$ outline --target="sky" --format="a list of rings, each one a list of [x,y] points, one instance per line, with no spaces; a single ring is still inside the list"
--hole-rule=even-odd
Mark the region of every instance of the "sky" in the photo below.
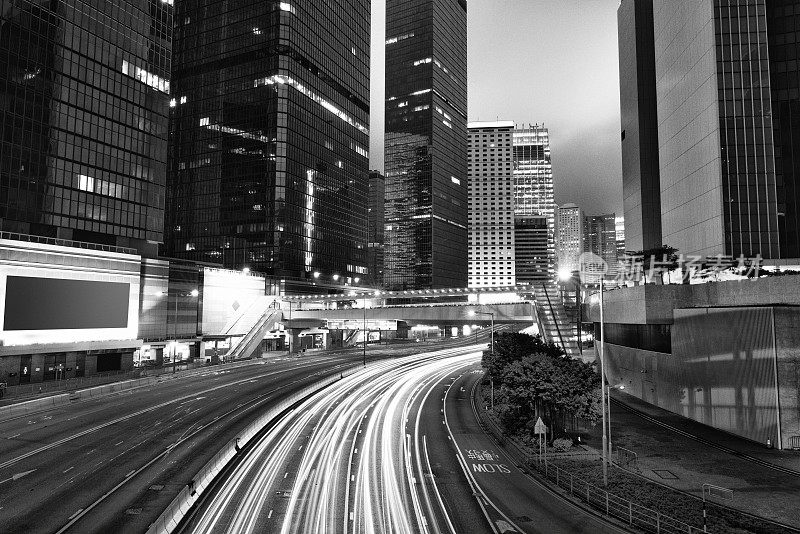
[[[587,214],[622,213],[622,196],[618,57],[616,12],[620,0],[468,0],[468,115],[470,120],[511,120],[519,124],[542,123],[549,128],[554,176],[556,203],[576,202]],[[372,7],[371,142],[370,153],[371,168],[383,171],[385,0],[372,0]]]

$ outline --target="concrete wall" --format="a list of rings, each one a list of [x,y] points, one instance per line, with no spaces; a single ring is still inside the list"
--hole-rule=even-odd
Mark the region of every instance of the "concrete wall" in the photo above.
[[[612,386],[625,385],[625,392],[657,406],[697,421],[764,444],[768,438],[777,446],[788,446],[789,438],[800,434],[800,307],[729,307],[725,308],[697,308],[676,310],[672,334],[673,354],[667,354],[610,344],[606,345],[608,382]]]
[[[604,313],[606,321],[612,323],[647,324],[671,324],[673,320],[673,309],[680,308],[726,306],[753,306],[800,305],[800,276],[781,276],[749,280],[720,282],[688,285],[658,285],[652,284],[612,290],[604,292]],[[589,321],[599,322],[599,304],[593,303],[586,306],[586,316]]]

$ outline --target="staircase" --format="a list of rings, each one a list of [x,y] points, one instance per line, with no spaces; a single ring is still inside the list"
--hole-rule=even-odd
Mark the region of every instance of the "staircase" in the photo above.
[[[568,356],[575,357],[579,356],[579,350],[577,341],[576,326],[570,319],[559,297],[557,285],[550,283],[537,283],[533,288],[533,295],[539,328],[544,340],[555,344],[563,348]]]
[[[261,311],[261,315],[256,321],[249,331],[234,345],[231,348],[226,355],[226,359],[231,360],[242,359],[251,357],[258,349],[265,336],[274,326],[276,322],[282,318],[282,314],[281,310],[269,308]]]

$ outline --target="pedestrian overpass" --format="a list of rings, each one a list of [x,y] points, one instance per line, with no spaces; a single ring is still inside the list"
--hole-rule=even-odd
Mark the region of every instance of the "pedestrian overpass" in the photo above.
[[[562,347],[570,355],[578,356],[577,328],[567,315],[555,284],[537,284],[506,287],[480,288],[461,288],[389,291],[360,288],[344,288],[341,293],[331,294],[280,296],[264,296],[258,302],[263,311],[248,309],[246,320],[254,325],[237,345],[237,354],[252,353],[264,339],[277,335],[276,330],[282,327],[285,334],[291,334],[293,348],[300,337],[325,333],[331,330],[343,331],[342,344],[347,345],[369,338],[371,332],[382,330],[381,326],[401,324],[408,328],[435,326],[446,332],[457,329],[461,333],[466,325],[512,324],[522,329],[533,326],[546,340]]]
[[[277,303],[283,314],[283,324],[292,328],[296,325],[313,328],[328,327],[356,331],[368,330],[378,324],[393,321],[401,322],[412,328],[423,325],[439,326],[443,329],[462,328],[466,325],[512,324],[522,329],[533,326],[545,339],[562,347],[570,355],[578,355],[577,326],[568,318],[555,283],[486,288],[459,288],[393,291],[358,289],[349,289],[340,294],[282,296]]]

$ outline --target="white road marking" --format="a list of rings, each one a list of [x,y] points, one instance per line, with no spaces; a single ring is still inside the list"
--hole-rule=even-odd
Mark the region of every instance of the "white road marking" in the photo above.
[[[78,509],[75,513],[68,518],[68,520],[72,520],[73,519],[84,510],[82,509]]]
[[[62,472],[62,474],[66,474],[67,473],[73,469],[74,469],[74,466],[72,466]]]

